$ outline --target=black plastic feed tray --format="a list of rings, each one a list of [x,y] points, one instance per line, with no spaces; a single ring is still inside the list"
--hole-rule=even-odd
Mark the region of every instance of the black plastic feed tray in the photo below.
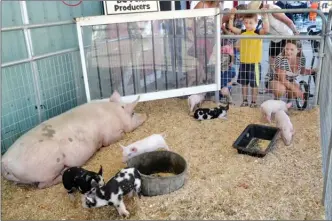
[[[170,193],[179,189],[183,186],[185,182],[185,178],[187,170],[187,164],[183,157],[176,153],[169,151],[155,151],[151,152],[148,152],[134,157],[127,161],[127,167],[133,167],[139,170],[142,180],[142,185],[141,189],[144,196],[151,196],[162,195]]]
[[[233,147],[237,149],[239,154],[245,154],[256,157],[263,157],[274,148],[276,140],[280,130],[276,127],[272,127],[263,125],[253,124],[249,124],[233,144]]]

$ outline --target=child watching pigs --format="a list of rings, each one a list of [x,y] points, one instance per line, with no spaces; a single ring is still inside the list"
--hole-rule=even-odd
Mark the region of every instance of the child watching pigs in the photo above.
[[[248,102],[247,98],[248,94],[248,85],[250,85],[252,89],[252,99],[250,107],[257,107],[256,103],[258,92],[258,88],[261,78],[261,66],[263,42],[262,39],[240,39],[239,43],[240,57],[239,79],[238,81],[242,86],[242,90],[243,102],[240,106],[248,106]],[[269,33],[269,25],[267,17],[266,12],[263,13],[263,28],[261,29],[257,28],[258,19],[257,14],[244,14],[244,20],[245,29],[241,29],[234,27],[233,22],[236,10],[234,7],[231,11],[231,14],[229,22],[229,27],[232,32],[236,34],[247,35],[251,36],[256,35],[261,35]]]
[[[232,103],[231,95],[230,95],[232,87],[232,80],[235,76],[236,74],[235,70],[232,66],[234,62],[234,49],[230,42],[227,42],[230,44],[227,44],[221,47],[221,89],[219,98],[222,99],[225,97],[228,103]]]

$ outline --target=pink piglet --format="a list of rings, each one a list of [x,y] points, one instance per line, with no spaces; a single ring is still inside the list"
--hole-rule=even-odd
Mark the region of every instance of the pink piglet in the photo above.
[[[165,140],[166,136],[165,134],[154,134],[152,135],[147,137],[143,139],[137,141],[127,146],[119,145],[122,147],[123,155],[123,160],[124,164],[126,162],[133,157],[134,157],[146,152],[151,152],[161,148],[162,149],[169,151],[170,149],[167,144]]]
[[[282,110],[286,112],[288,111],[288,110],[292,105],[292,103],[287,103],[283,101],[279,100],[268,100],[264,102],[263,102],[260,107],[261,112],[266,120],[270,123],[271,123],[271,115],[276,113],[277,111]]]
[[[203,93],[199,94],[194,94],[188,97],[189,114],[195,110],[195,108],[200,107],[201,105],[204,101],[206,93]]]
[[[293,126],[288,115],[282,110],[280,110],[275,113],[276,125],[281,131],[281,137],[285,145],[287,146],[291,145],[293,138],[293,136],[295,133]]]

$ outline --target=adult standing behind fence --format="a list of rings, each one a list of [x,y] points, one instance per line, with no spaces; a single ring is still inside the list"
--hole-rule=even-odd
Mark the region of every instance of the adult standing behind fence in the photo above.
[[[182,77],[183,73],[183,68],[182,45],[182,41],[184,33],[184,29],[183,20],[181,19],[168,19],[170,20],[165,20],[163,23],[166,33],[167,39],[167,43],[165,42],[169,48],[172,69],[171,72],[167,72],[166,75],[168,75],[172,72],[171,76],[168,76],[169,79],[172,79],[172,75],[174,80],[178,76]],[[172,9],[172,2],[170,1],[160,1],[160,7],[161,11],[171,11]],[[175,10],[182,10],[181,6],[180,1],[175,1]]]
[[[285,13],[268,13],[269,27],[269,34],[273,35],[282,36],[289,36],[298,35],[299,33],[295,25],[292,20],[287,17]],[[277,39],[272,39],[269,46],[269,61],[270,67],[273,71],[274,69],[274,61],[275,57],[279,55],[285,46],[287,40],[280,38]],[[253,1],[248,4],[248,9],[252,10],[264,8],[267,9],[280,9],[280,7],[276,5],[272,4],[264,4],[264,6],[261,2]]]
[[[192,31],[193,35],[196,33],[196,37],[197,41],[194,41],[194,36],[190,40],[194,43],[188,50],[188,55],[197,58],[198,62],[198,70],[192,70],[188,72],[188,86],[192,86],[196,80],[197,86],[204,82],[204,76],[207,70],[205,66],[208,62],[213,51],[214,44],[215,40],[214,38],[215,28],[215,20],[214,16],[208,16],[210,17],[205,17],[197,19],[197,24],[187,28]],[[223,2],[215,1],[205,1],[203,0],[195,5],[194,9],[209,8],[215,8],[220,6],[220,3],[223,4]],[[196,77],[196,71],[197,71],[197,80]],[[212,38],[208,36],[213,36]]]
[[[290,3],[287,3],[287,0],[282,0],[278,1],[274,4],[277,6],[282,9],[287,9],[292,7],[288,4]],[[293,13],[285,13],[285,14],[288,18],[294,22],[294,18]]]

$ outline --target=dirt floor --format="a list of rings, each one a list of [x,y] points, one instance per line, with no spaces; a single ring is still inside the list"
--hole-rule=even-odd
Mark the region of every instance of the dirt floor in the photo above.
[[[303,112],[291,111],[290,114],[296,133],[293,146],[285,147],[280,139],[278,140],[276,149],[264,158],[257,158],[239,154],[231,145],[249,123],[260,123],[261,117],[258,109],[231,107],[228,116],[228,120],[221,119],[199,122],[188,116],[186,100],[176,99],[169,99],[156,101],[140,103],[136,110],[140,112],[145,112],[149,114],[149,119],[144,125],[133,132],[125,136],[123,140],[99,151],[84,167],[97,171],[101,163],[104,168],[104,176],[106,181],[121,168],[126,166],[122,163],[120,144],[126,145],[155,133],[167,133],[166,140],[173,151],[179,153],[187,160],[189,168],[185,186],[179,190],[170,194],[156,197],[146,197],[129,199],[125,198],[125,203],[131,215],[129,219],[265,219],[282,219],[305,220],[324,219],[324,209],[321,203],[322,187],[321,153],[319,140],[318,109]],[[56,220],[67,219],[81,220],[86,219],[120,219],[115,208],[111,207],[106,207],[95,209],[83,209],[77,193],[75,202],[71,202],[67,196],[62,184],[47,189],[39,190],[29,187],[19,187],[2,179],[2,220],[13,219],[17,220],[24,219]],[[203,105],[211,108],[214,104],[208,102]]]

